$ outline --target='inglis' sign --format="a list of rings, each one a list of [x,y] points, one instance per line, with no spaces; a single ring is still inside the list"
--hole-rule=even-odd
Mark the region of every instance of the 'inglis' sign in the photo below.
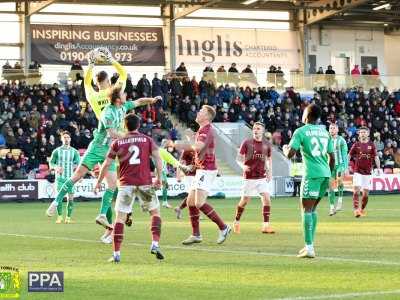
[[[177,61],[181,61],[189,64],[197,64],[202,65],[205,63],[212,64],[216,67],[220,64],[228,64],[226,67],[234,62],[243,65],[248,64],[265,68],[271,65],[280,66],[285,69],[295,69],[299,68],[300,60],[298,38],[298,32],[294,31],[277,31],[258,29],[238,29],[216,28],[206,28],[178,27],[176,30],[176,43],[177,47],[176,51]]]

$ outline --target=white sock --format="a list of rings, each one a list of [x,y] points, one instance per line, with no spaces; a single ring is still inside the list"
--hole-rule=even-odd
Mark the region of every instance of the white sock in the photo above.
[[[309,252],[313,252],[314,250],[313,244],[309,245],[307,245],[305,246],[307,251]]]
[[[338,203],[341,204],[342,204],[342,199],[343,201],[342,197],[339,197],[338,199]]]
[[[120,251],[113,251],[113,256],[115,257],[116,256],[120,256]]]
[[[333,210],[334,209],[334,205],[330,205],[330,209]]]
[[[154,246],[155,247],[159,247],[159,242],[157,241],[152,241],[152,248]]]
[[[269,222],[263,222],[263,227],[269,227]]]

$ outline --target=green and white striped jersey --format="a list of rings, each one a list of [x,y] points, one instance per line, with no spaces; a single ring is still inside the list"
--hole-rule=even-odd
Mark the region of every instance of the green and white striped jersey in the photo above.
[[[342,136],[338,136],[335,138],[331,138],[333,143],[335,160],[335,166],[339,166],[345,169],[349,168],[348,167],[348,156],[347,158],[348,153],[348,149],[347,144],[345,140]]]
[[[56,173],[56,178],[68,179],[72,176],[73,172],[73,167],[79,164],[80,160],[80,155],[78,151],[74,148],[70,146],[68,147],[64,146],[60,146],[53,151],[51,155],[50,162],[50,168],[62,167],[63,171],[61,175]]]

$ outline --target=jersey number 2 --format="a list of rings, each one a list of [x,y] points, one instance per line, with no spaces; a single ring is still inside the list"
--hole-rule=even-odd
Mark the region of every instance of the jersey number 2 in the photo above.
[[[328,143],[328,139],[324,138],[320,138],[320,140],[319,140],[315,137],[314,136],[311,140],[313,147],[311,154],[314,156],[325,156],[327,152]],[[321,152],[320,145],[320,141],[322,145],[322,150]]]
[[[129,152],[133,153],[132,154],[130,158],[129,163],[131,165],[135,165],[140,164],[140,160],[139,156],[140,150],[136,145],[133,145],[129,147]]]

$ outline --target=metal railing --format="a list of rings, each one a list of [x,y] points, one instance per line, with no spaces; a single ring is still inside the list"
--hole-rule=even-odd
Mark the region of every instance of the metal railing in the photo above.
[[[386,87],[391,91],[400,89],[400,76],[351,75],[333,75],[317,74],[305,75],[299,71],[292,71],[284,73],[269,73],[264,69],[257,69],[252,73],[205,72],[197,69],[191,70],[188,67],[188,73],[182,73],[168,70],[162,67],[135,67],[130,66],[126,67],[127,71],[131,76],[134,84],[141,78],[142,74],[147,74],[147,78],[151,81],[154,73],[158,73],[159,79],[165,74],[170,81],[175,77],[182,80],[186,77],[191,78],[195,75],[198,82],[203,78],[207,81],[213,82],[216,87],[227,84],[231,86],[248,87],[252,88],[259,87],[269,87],[274,86],[277,90],[282,90],[288,87],[292,87],[298,91],[311,91],[316,88],[323,87],[337,89],[344,89],[356,87],[362,87],[366,90],[377,87],[381,88]],[[66,84],[76,80],[77,73],[83,77],[85,71],[71,71],[70,66],[64,65],[45,65],[40,70],[6,69],[1,70],[1,80],[14,80],[26,81],[34,79],[35,83],[51,84],[55,82]],[[112,66],[103,66],[100,68],[105,70],[111,74],[115,72]]]

